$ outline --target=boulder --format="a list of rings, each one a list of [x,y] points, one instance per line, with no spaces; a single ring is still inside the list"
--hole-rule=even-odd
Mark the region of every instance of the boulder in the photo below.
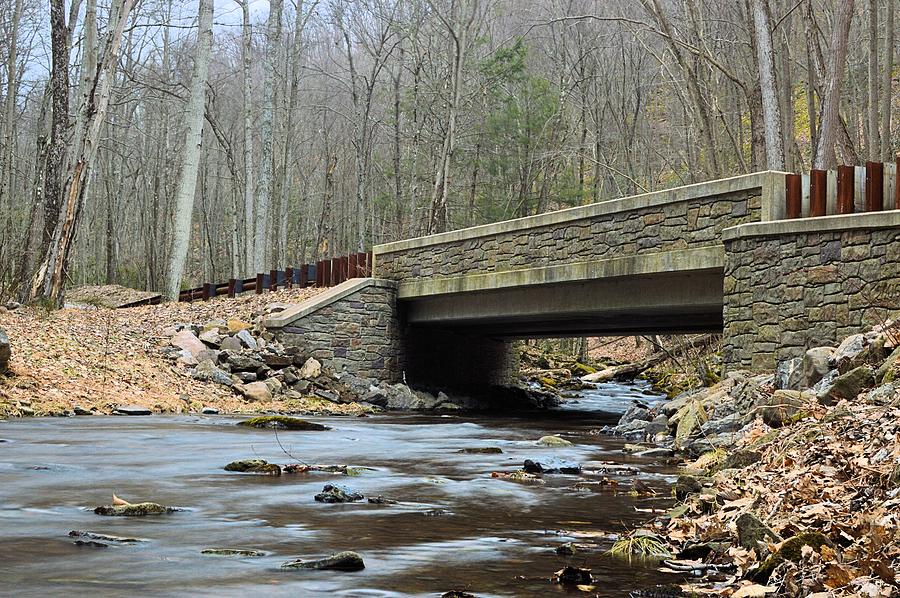
[[[619,425],[627,424],[636,420],[641,421],[651,421],[654,417],[645,406],[634,404],[623,414],[619,421]]]
[[[198,380],[212,382],[227,386],[233,386],[233,382],[231,378],[227,373],[216,367],[212,361],[208,360],[204,360],[197,366],[196,366],[191,374],[191,377]]]
[[[835,352],[835,348],[831,347],[817,347],[807,350],[803,357],[801,369],[802,371],[801,388],[787,387],[797,390],[804,388],[809,388],[813,386],[823,378],[830,371],[830,362]]]
[[[687,475],[680,475],[673,486],[673,492],[678,500],[684,500],[687,496],[701,492],[703,488],[702,484],[698,479],[693,476]]]
[[[212,548],[208,548],[201,550],[201,554],[213,556],[226,556],[249,557],[259,557],[266,556],[268,553],[264,551],[251,549]]]
[[[581,473],[582,469],[580,464],[553,459],[543,459],[539,462],[526,459],[524,462],[523,470],[528,473],[558,474],[577,475]]]
[[[120,406],[115,409],[113,413],[118,415],[139,416],[146,416],[152,414],[151,410],[144,407],[138,406]]]
[[[146,502],[142,503],[117,505],[109,505],[99,506],[94,509],[95,514],[106,516],[122,516],[131,517],[167,514],[179,510],[171,507],[167,507],[151,502]]]
[[[896,382],[890,382],[877,387],[870,391],[866,397],[868,402],[879,405],[887,405],[892,403],[897,400],[897,395],[900,394],[900,383]]]
[[[497,447],[471,447],[469,448],[464,448],[455,452],[465,454],[502,454],[503,452],[501,448]]]
[[[802,358],[794,358],[780,361],[776,366],[775,381],[775,387],[779,389],[790,389],[800,387],[802,371],[801,366]]]
[[[762,455],[758,452],[747,449],[742,449],[729,454],[720,468],[725,469],[743,469],[760,461]]]
[[[258,350],[259,346],[256,340],[250,333],[248,330],[240,330],[235,336],[240,342],[243,346],[251,350]]]
[[[250,371],[256,373],[260,370],[265,367],[264,363],[252,357],[244,355],[229,353],[227,357],[227,361],[232,371],[236,372],[243,371]]]
[[[243,347],[240,340],[233,336],[228,336],[223,339],[220,344],[220,349],[224,351],[232,351],[236,352],[241,350]]]
[[[219,414],[219,410],[217,408],[211,407],[203,407],[201,411],[201,414],[208,415],[215,415]]]
[[[347,571],[349,572],[363,570],[365,567],[363,559],[358,553],[350,551],[344,551],[323,559],[308,561],[298,559],[284,563],[281,568],[294,569],[303,569],[326,570]]]
[[[550,447],[563,447],[572,446],[572,443],[569,441],[554,435],[548,435],[540,438],[537,442],[538,445]]]
[[[790,423],[802,410],[809,402],[815,399],[815,393],[792,390],[776,390],[771,396],[760,401],[756,410],[761,416],[764,422],[771,427],[778,428]]]
[[[698,400],[692,400],[686,404],[675,414],[669,420],[669,427],[675,426],[675,439],[676,445],[682,446],[693,433],[698,430],[700,426],[708,421],[708,417],[702,403]]]
[[[265,384],[273,395],[278,394],[283,388],[281,381],[277,378],[269,378],[265,380]]]
[[[252,328],[252,324],[248,323],[236,318],[232,318],[226,322],[226,326],[229,332],[233,334],[238,332]]]
[[[267,402],[272,400],[272,394],[265,382],[256,381],[245,384],[236,384],[234,385],[240,394],[250,401],[259,402]]]
[[[292,364],[292,356],[281,355],[269,352],[267,352],[262,355],[263,362],[268,366],[274,369],[280,369],[288,367]]]
[[[860,333],[846,337],[834,352],[830,359],[830,365],[834,368],[845,371],[847,364],[856,359],[868,346],[868,340],[866,335]]]
[[[199,354],[208,348],[190,329],[183,329],[174,335],[170,341],[172,345],[179,348],[188,353],[196,359]]]
[[[329,430],[330,428],[321,424],[297,418],[285,416],[258,416],[239,422],[239,426],[258,428],[275,428],[284,430],[321,431]]]
[[[8,370],[9,363],[11,356],[11,345],[8,336],[4,330],[0,327],[0,374],[5,374]]]
[[[219,347],[223,339],[223,337],[219,334],[217,329],[212,329],[201,332],[198,338],[203,342],[212,347],[217,348]]]
[[[895,366],[897,366],[900,361],[900,347],[897,347],[882,363],[875,372],[875,383],[885,383],[893,381]],[[2,371],[2,356],[0,356],[0,371]],[[0,345],[2,345],[2,336],[0,336]],[[888,377],[891,379],[884,379]]]
[[[818,393],[818,398],[819,402],[825,405],[833,405],[842,399],[854,399],[862,390],[873,382],[873,371],[870,366],[864,365],[855,368],[835,378],[831,384]]]
[[[340,485],[326,484],[323,488],[322,492],[315,495],[314,501],[332,504],[339,503],[356,502],[364,499],[363,495],[348,488]]]
[[[227,471],[241,472],[248,473],[256,473],[276,476],[281,475],[281,467],[276,464],[272,464],[260,459],[245,459],[231,462],[223,468]]]
[[[732,413],[724,417],[715,419],[711,419],[700,426],[701,432],[705,435],[712,435],[736,432],[742,428],[744,424],[741,415],[737,413]]]
[[[313,379],[319,377],[322,372],[322,367],[320,362],[314,358],[308,358],[303,364],[298,373],[299,377],[305,379]]]

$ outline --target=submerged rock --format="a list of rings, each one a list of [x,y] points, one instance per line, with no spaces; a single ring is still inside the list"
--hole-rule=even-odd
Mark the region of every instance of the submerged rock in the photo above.
[[[260,459],[246,459],[232,462],[225,466],[225,471],[230,471],[250,473],[255,473],[279,476],[282,472],[280,466]]]
[[[285,416],[259,416],[237,423],[241,426],[257,428],[275,428],[284,430],[323,431],[331,429],[324,425],[297,418]]]
[[[146,542],[147,540],[138,538],[124,537],[117,536],[81,530],[71,530],[68,535],[71,537],[85,538],[90,540],[94,540],[106,542],[123,543],[137,543]]]
[[[567,556],[575,555],[576,551],[575,545],[571,542],[568,542],[556,547],[555,551],[556,555]]]
[[[95,514],[106,516],[127,516],[132,517],[167,514],[180,510],[172,507],[166,507],[156,503],[148,502],[143,503],[116,505],[107,505],[99,506],[94,509]]]
[[[215,556],[227,556],[250,557],[259,557],[266,556],[268,553],[264,551],[252,549],[241,549],[219,548],[209,548],[201,550],[201,554]]]
[[[119,415],[138,416],[144,416],[153,414],[151,410],[143,407],[137,406],[119,406],[112,412]]]
[[[370,497],[367,499],[369,503],[374,504],[397,504],[398,501],[391,499],[386,498],[380,495],[374,497]]]
[[[456,451],[457,453],[466,454],[500,454],[504,452],[498,447],[473,447],[471,448],[466,448]]]
[[[73,544],[77,546],[97,548],[108,548],[109,546],[108,544],[96,541],[90,540],[76,540]]]
[[[536,462],[526,458],[523,466],[523,470],[528,473],[559,474],[577,475],[581,473],[582,469],[580,464],[562,461],[555,459],[547,459],[540,462]]]
[[[353,502],[363,500],[365,497],[361,494],[339,485],[326,484],[321,493],[316,494],[314,498],[317,502],[330,503],[328,504]]]
[[[593,580],[590,569],[580,568],[578,567],[568,566],[563,569],[557,571],[552,579],[553,582],[564,585],[589,585],[593,583]]]
[[[349,572],[363,570],[365,567],[363,559],[358,553],[350,551],[343,551],[322,559],[307,561],[299,559],[282,564],[282,568],[291,569],[303,569],[326,570],[347,571]]]
[[[548,435],[540,438],[537,442],[538,445],[552,447],[561,447],[572,446],[572,443],[569,441],[554,435]]]

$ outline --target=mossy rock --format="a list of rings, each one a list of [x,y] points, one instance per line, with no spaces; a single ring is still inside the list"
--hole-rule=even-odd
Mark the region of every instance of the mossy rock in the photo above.
[[[228,471],[263,474],[270,475],[281,475],[282,471],[280,465],[269,463],[265,460],[257,459],[246,459],[232,462],[225,466],[224,470]]]
[[[592,374],[597,372],[598,370],[591,366],[578,362],[576,362],[570,369],[573,375],[580,376]]]
[[[262,557],[267,555],[268,553],[264,551],[249,549],[212,548],[209,548],[201,550],[201,554],[211,556],[222,556],[227,557],[231,556],[240,557]]]
[[[754,580],[758,582],[766,582],[776,567],[787,560],[798,564],[802,557],[802,550],[803,546],[809,546],[817,552],[821,551],[822,546],[832,547],[833,543],[823,534],[819,532],[803,532],[785,541],[777,552],[768,558],[753,575]]]
[[[474,447],[468,448],[461,449],[455,452],[462,454],[501,454],[504,452],[498,447]]]
[[[539,383],[543,386],[549,388],[554,388],[557,386],[557,382],[552,378],[547,376],[543,376],[538,378]]]
[[[241,426],[257,428],[274,428],[283,430],[304,431],[323,431],[331,429],[324,425],[297,418],[286,416],[259,416],[237,423]]]
[[[558,436],[548,435],[540,438],[537,442],[538,445],[552,447],[563,447],[572,446],[571,442]]]
[[[120,516],[133,517],[168,514],[177,511],[178,509],[157,504],[150,502],[121,505],[109,505],[99,506],[94,509],[95,514],[106,516]]]

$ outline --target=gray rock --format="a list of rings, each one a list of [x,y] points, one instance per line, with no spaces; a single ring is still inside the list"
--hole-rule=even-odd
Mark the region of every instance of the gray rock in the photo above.
[[[335,403],[339,403],[341,398],[339,394],[333,391],[323,389],[315,388],[314,395],[324,399]]]
[[[263,362],[248,356],[237,354],[229,353],[227,359],[232,371],[236,372],[243,371],[249,371],[257,373],[266,365]]]
[[[338,485],[326,484],[322,492],[315,495],[315,501],[326,503],[343,503],[360,501],[364,499],[363,495],[357,492],[351,490],[346,487]]]
[[[292,357],[288,356],[275,354],[270,352],[267,352],[262,355],[263,362],[268,366],[274,369],[280,369],[288,367],[292,364]]]
[[[858,357],[867,347],[869,343],[866,335],[860,333],[846,337],[834,352],[830,359],[830,364],[832,368],[841,369],[847,366],[846,364]]]
[[[308,358],[303,364],[298,373],[299,377],[305,379],[314,379],[321,375],[322,371],[322,367],[320,362],[314,358]]]
[[[539,461],[535,461],[528,459],[524,460],[523,470],[528,473],[558,474],[577,475],[581,474],[582,468],[580,464],[552,458],[546,458]]]
[[[218,331],[217,329],[210,329],[203,332],[199,335],[199,339],[203,342],[215,348],[219,347],[223,339],[222,335]]]
[[[133,416],[144,416],[152,414],[151,410],[143,407],[137,406],[118,406],[114,411],[115,414]]]
[[[780,361],[777,365],[775,376],[775,387],[778,389],[786,389],[797,388],[801,382],[802,372],[801,366],[802,358],[794,358]]]
[[[7,333],[0,327],[0,374],[4,374],[8,371],[8,367],[11,356],[11,345]]]
[[[153,515],[160,515],[170,513],[179,510],[174,508],[162,506],[156,503],[148,502],[143,503],[120,505],[106,505],[97,507],[93,510],[95,514],[106,516],[118,516],[135,517]]]
[[[257,402],[267,402],[272,400],[272,394],[269,388],[264,382],[257,381],[242,385],[235,385],[235,387],[246,399]]]
[[[870,391],[867,396],[867,400],[872,403],[879,405],[887,405],[895,401],[900,390],[900,382],[890,382],[877,387]]]
[[[831,347],[817,347],[807,350],[802,360],[802,376],[800,385],[787,387],[795,390],[799,390],[812,387],[822,379],[830,371],[830,362],[835,352],[835,348]]]
[[[900,359],[900,346],[898,346],[878,368],[875,373],[875,379],[876,383],[888,382],[891,380],[886,380],[884,379],[893,366],[897,364]],[[2,343],[2,337],[0,337],[0,343]]]
[[[201,410],[201,414],[208,415],[214,415],[219,414],[219,410],[217,408],[209,407],[205,407]]]
[[[757,405],[756,412],[760,414],[764,422],[768,425],[775,428],[781,427],[793,420],[810,401],[815,399],[815,393],[792,390],[776,390],[771,396],[760,401]]]
[[[257,342],[247,329],[245,329],[238,332],[235,336],[240,342],[243,346],[251,350],[256,350],[260,347]]]
[[[648,437],[653,437],[668,430],[668,417],[662,414],[660,414],[653,419],[645,428],[644,430]]]
[[[627,424],[636,420],[645,421],[652,421],[653,416],[648,409],[639,405],[632,405],[622,416],[619,421],[619,425]]]
[[[72,409],[76,416],[88,416],[93,415],[93,412],[80,406],[77,405]]]
[[[230,376],[225,372],[214,365],[213,361],[205,360],[195,367],[190,377],[198,380],[212,382],[230,387],[234,384]]]
[[[220,349],[224,351],[233,351],[235,352],[240,351],[243,347],[240,340],[233,336],[230,336],[223,339],[220,344]]]
[[[15,310],[20,308],[21,304],[15,301],[11,300],[6,303],[4,307],[8,310],[11,311],[15,311]]]
[[[825,405],[833,405],[842,399],[854,399],[863,389],[871,384],[874,378],[872,368],[868,366],[859,366],[835,378],[831,384],[818,393],[818,398],[819,402]]]
[[[344,551],[323,559],[308,561],[298,559],[284,563],[281,567],[291,569],[305,569],[326,570],[347,571],[349,572],[361,570],[365,568],[364,562],[361,556],[357,553],[349,551]]]
[[[212,556],[220,556],[253,557],[259,557],[266,556],[268,553],[264,551],[252,549],[212,548],[208,548],[201,550],[201,554]]]
[[[638,457],[653,458],[664,458],[673,457],[675,453],[670,449],[660,447],[658,448],[653,448],[636,452],[635,451],[634,456]]]
[[[253,372],[239,371],[234,374],[241,382],[245,383],[256,382],[258,379],[257,373]]]

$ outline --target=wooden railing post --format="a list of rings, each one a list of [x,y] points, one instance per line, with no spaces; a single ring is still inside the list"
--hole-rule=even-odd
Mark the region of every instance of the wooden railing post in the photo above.
[[[851,214],[854,210],[854,193],[855,189],[854,172],[854,166],[838,166],[837,173],[837,214]]]
[[[293,288],[293,284],[294,270],[292,267],[287,267],[285,270],[285,286],[289,289]]]
[[[884,168],[883,163],[869,161],[865,163],[866,173],[865,206],[867,212],[875,212],[883,210],[883,190]]]
[[[228,285],[227,296],[230,298],[234,298],[236,293],[236,285],[237,281],[233,278],[229,278]]]
[[[789,174],[785,176],[786,218],[791,219],[801,218],[802,202],[802,176],[798,174]]]
[[[270,270],[269,277],[269,290],[273,292],[277,290],[278,283],[277,280],[278,271],[273,269],[274,270]]]
[[[262,294],[263,288],[264,274],[258,272],[256,276],[255,293],[258,294]]]
[[[812,169],[810,172],[810,216],[813,217],[825,216],[827,203],[827,170]]]

